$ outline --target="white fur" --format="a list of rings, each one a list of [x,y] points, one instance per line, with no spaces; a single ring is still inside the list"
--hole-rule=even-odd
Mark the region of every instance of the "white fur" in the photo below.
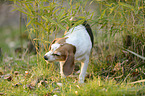
[[[79,83],[84,83],[84,81],[86,73],[87,68],[89,61],[89,56],[91,51],[92,45],[91,39],[86,29],[83,25],[79,25],[77,26],[72,28],[66,33],[65,37],[69,37],[66,39],[66,43],[71,44],[76,47],[75,60],[80,61],[81,61],[81,71],[79,77]],[[49,57],[48,60],[49,61],[54,61],[55,59],[56,58],[52,56],[53,52],[58,48],[59,48],[60,44],[56,43],[58,44],[52,44],[51,47],[52,50],[46,53],[45,55]],[[62,77],[65,77],[63,73],[63,66],[64,62],[60,62],[60,72]]]
[[[92,49],[92,44],[89,34],[88,34],[86,29],[83,25],[79,25],[77,26],[73,28],[72,28],[67,32],[65,37],[70,37],[66,39],[66,43],[74,45],[76,47],[75,60],[81,61],[86,59],[86,54],[87,56],[90,55],[91,47]]]
[[[54,61],[56,58],[52,55],[56,49],[58,49],[60,46],[60,44],[56,43],[51,45],[51,50],[44,55],[48,57],[48,61]]]
[[[66,43],[68,43],[74,45],[76,47],[75,60],[80,61],[81,61],[81,71],[79,77],[79,83],[84,83],[84,81],[86,73],[87,68],[89,61],[89,56],[91,51],[92,45],[91,39],[86,29],[83,25],[79,25],[77,26],[73,28],[72,28],[67,32],[65,37],[70,37],[66,39]]]

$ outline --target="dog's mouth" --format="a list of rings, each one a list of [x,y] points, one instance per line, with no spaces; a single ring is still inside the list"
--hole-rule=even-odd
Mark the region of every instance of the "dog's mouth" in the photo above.
[[[44,60],[48,63],[53,63],[53,61]]]

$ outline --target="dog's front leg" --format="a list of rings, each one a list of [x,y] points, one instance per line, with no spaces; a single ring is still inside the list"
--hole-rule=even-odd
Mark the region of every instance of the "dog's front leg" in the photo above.
[[[63,66],[64,62],[62,61],[58,62],[60,63],[60,70],[61,78],[65,78],[65,76],[63,72]]]
[[[83,61],[85,62],[81,62],[81,71],[79,77],[79,83],[84,83],[84,81],[87,69],[89,61],[89,57],[85,60]]]

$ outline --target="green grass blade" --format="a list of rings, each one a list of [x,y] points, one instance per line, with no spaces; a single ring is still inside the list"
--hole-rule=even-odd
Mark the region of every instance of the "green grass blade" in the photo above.
[[[135,11],[134,5],[133,7],[132,5],[120,2],[119,1],[119,5],[129,8],[134,11]]]
[[[64,30],[68,30],[60,24],[58,23],[54,20],[48,17],[46,17],[42,16],[43,19],[47,21],[49,21],[54,24],[58,26],[60,28]]]

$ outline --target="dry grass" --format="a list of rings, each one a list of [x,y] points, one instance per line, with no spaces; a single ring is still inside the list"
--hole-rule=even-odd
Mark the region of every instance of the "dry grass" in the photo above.
[[[32,40],[35,45],[36,49],[38,48],[37,40],[41,49],[33,51],[37,51],[37,55],[27,54],[29,53],[28,49],[24,50],[23,54],[19,53],[13,54],[15,49],[11,49],[10,56],[4,49],[4,57],[0,64],[0,82],[0,94],[7,95],[42,95],[47,96],[51,95],[76,96],[76,95],[83,96],[85,95],[90,96],[94,95],[99,96],[105,95],[116,96],[124,95],[128,96],[141,95],[145,95],[144,87],[145,88],[144,82],[145,76],[145,67],[144,69],[145,62],[143,58],[145,57],[145,51],[144,42],[145,38],[144,27],[144,19],[143,0],[140,1],[136,0],[136,2],[131,2],[127,1],[123,2],[96,1],[88,2],[86,1],[82,3],[81,1],[77,2],[65,2],[67,1],[53,2],[49,1],[49,6],[45,6],[39,2],[39,7],[36,2],[22,1],[18,3],[16,9],[26,14],[28,19],[27,27],[27,31],[31,40]],[[47,45],[52,39],[62,34],[62,30],[68,30],[63,27],[69,25],[70,27],[71,23],[68,19],[72,16],[80,16],[81,20],[76,22],[76,25],[82,23],[86,18],[92,27],[95,38],[95,42],[92,55],[87,72],[86,82],[83,84],[77,84],[77,77],[70,77],[66,79],[61,79],[59,72],[59,66],[57,62],[53,63],[47,63],[43,60],[43,56],[47,50],[48,46]],[[96,13],[92,13],[92,11],[87,12],[84,5],[86,4],[90,7],[92,3],[98,7],[92,6],[97,9]],[[5,39],[4,32],[2,32],[0,41]],[[20,45],[19,38],[17,38],[17,45]],[[64,7],[63,3],[67,3],[69,6]],[[19,31],[13,33],[14,38]],[[8,48],[4,43],[0,43],[1,45],[5,45],[6,47],[2,49]],[[10,35],[7,37],[11,37],[11,33]],[[23,40],[27,42],[23,37]],[[39,10],[38,12],[37,7]]]

